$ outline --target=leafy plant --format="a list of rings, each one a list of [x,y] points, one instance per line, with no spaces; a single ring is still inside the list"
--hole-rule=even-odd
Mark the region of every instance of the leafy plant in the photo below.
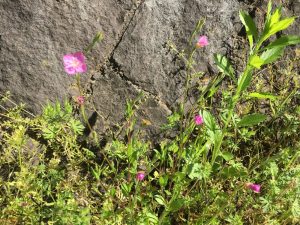
[[[5,224],[154,224],[300,224],[300,211],[299,202],[300,192],[299,135],[300,131],[299,86],[297,66],[297,59],[284,58],[279,66],[272,66],[283,54],[285,47],[300,43],[299,37],[276,35],[294,22],[295,17],[281,19],[281,6],[272,11],[271,0],[268,5],[264,28],[260,31],[248,13],[241,11],[240,18],[245,27],[250,49],[245,68],[239,75],[229,58],[218,54],[214,55],[216,66],[221,72],[210,79],[206,87],[195,87],[199,99],[191,106],[185,104],[193,85],[203,79],[205,74],[194,69],[197,48],[207,46],[207,36],[202,36],[195,45],[194,41],[204,24],[204,20],[200,20],[190,39],[188,48],[180,51],[170,42],[170,48],[186,63],[186,87],[184,101],[180,103],[177,110],[167,118],[168,122],[163,126],[161,139],[146,139],[140,135],[142,127],[137,126],[142,119],[138,117],[137,111],[144,101],[142,93],[133,100],[127,101],[123,123],[116,126],[118,130],[107,134],[105,143],[100,143],[85,114],[85,94],[81,88],[79,75],[76,80],[80,93],[81,101],[75,105],[67,101],[63,103],[57,102],[45,106],[41,115],[36,116],[27,111],[24,105],[18,105],[11,100],[8,94],[1,96],[1,103],[9,101],[14,107],[10,108],[1,105],[0,121],[0,221]],[[103,37],[99,32],[85,51],[89,52]],[[83,133],[86,128],[90,130],[93,137]],[[275,35],[279,38],[274,40],[269,38]],[[77,114],[79,103],[81,116]]]

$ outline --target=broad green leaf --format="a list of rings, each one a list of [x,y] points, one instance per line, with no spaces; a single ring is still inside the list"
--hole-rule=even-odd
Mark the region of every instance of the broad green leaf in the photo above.
[[[254,70],[250,69],[248,70],[246,70],[240,77],[238,81],[238,92],[241,92],[245,90],[250,84],[252,77],[252,71]]]
[[[239,127],[249,126],[253,126],[259,124],[259,123],[264,121],[267,117],[266,115],[258,113],[254,113],[256,114],[252,114],[244,116],[238,124]]]
[[[189,178],[193,179],[196,178],[200,179],[202,178],[201,169],[201,164],[197,163],[193,163],[195,164],[190,164],[187,169],[187,171]]]
[[[276,100],[277,96],[267,93],[263,93],[253,92],[254,93],[250,93],[249,96],[250,97],[261,99],[265,99]]]
[[[178,198],[170,202],[170,203],[168,207],[168,211],[173,212],[175,212],[179,210],[184,206],[185,202],[186,201],[182,198]]]
[[[270,25],[271,27],[275,24],[279,22],[281,15],[281,7],[277,8],[273,14],[270,19]]]
[[[220,71],[221,72],[232,77],[234,76],[234,70],[229,61],[226,57],[219,54],[214,54],[214,59],[215,63]]]
[[[234,158],[233,154],[229,152],[225,151],[227,152],[222,152],[221,155],[226,161],[228,161]]]
[[[275,24],[274,24],[268,29],[264,35],[262,40],[264,41],[268,39],[271,36],[277,33],[278,32],[283,30],[289,27],[294,21],[296,17],[289,17],[291,18],[287,18],[280,21]]]
[[[181,182],[186,176],[186,173],[182,172],[178,172],[180,171],[176,172],[174,178],[173,176],[173,181],[177,182]]]
[[[281,37],[268,45],[265,49],[270,49],[276,47],[284,47],[290,45],[295,45],[300,43],[300,36],[286,35],[288,36],[285,36]]]
[[[164,198],[160,195],[155,195],[154,197],[157,202],[161,205],[162,205],[166,206],[166,202]]]
[[[252,49],[254,40],[257,40],[258,36],[257,28],[256,27],[255,23],[249,14],[245,13],[244,11],[240,11],[239,16],[241,21],[245,27],[247,35],[249,41],[250,49],[251,47]]]
[[[165,187],[167,185],[168,181],[168,176],[167,175],[159,177],[159,183],[161,187]]]
[[[231,178],[236,177],[240,178],[248,176],[247,175],[247,168],[242,165],[242,163],[232,162],[229,166],[225,166],[221,174],[227,178]]]
[[[250,61],[250,65],[254,66],[256,68],[260,69],[261,66],[264,65],[265,61],[258,56],[256,55],[252,57],[251,57]]]
[[[212,169],[211,165],[208,162],[203,165],[199,163],[195,163],[191,164],[187,167],[187,173],[189,177],[189,178],[194,179],[205,179],[209,178]]]
[[[222,140],[222,134],[221,130],[218,129],[216,130],[210,135],[211,139],[211,140],[215,146],[219,144]]]
[[[266,64],[271,63],[278,59],[280,57],[281,57],[284,51],[284,47],[276,47],[272,48],[267,50],[268,51],[263,52],[260,58],[265,62],[262,64]]]
[[[201,111],[199,113],[203,118],[205,126],[206,128],[207,126],[208,130],[213,131],[213,132],[218,129],[218,126],[214,118],[211,114],[211,113],[205,110]]]

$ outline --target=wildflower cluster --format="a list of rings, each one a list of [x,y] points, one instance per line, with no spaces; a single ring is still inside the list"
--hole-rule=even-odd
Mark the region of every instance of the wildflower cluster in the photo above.
[[[0,102],[11,101],[16,107],[8,109],[0,105],[5,111],[0,113],[0,221],[4,224],[152,224],[300,224],[299,190],[300,184],[299,143],[300,123],[298,101],[299,82],[294,77],[297,60],[288,58],[281,61],[285,69],[278,69],[281,65],[274,67],[272,63],[282,55],[285,46],[300,43],[300,38],[295,36],[281,36],[276,34],[285,29],[294,21],[294,17],[281,19],[281,7],[272,12],[272,5],[270,0],[266,14],[265,26],[260,33],[250,15],[240,11],[240,18],[246,29],[250,49],[242,74],[236,72],[229,59],[219,54],[214,55],[215,63],[220,72],[211,78],[207,86],[201,84],[206,75],[194,67],[200,48],[209,47],[208,36],[199,35],[205,20],[200,20],[189,41],[189,46],[183,50],[179,50],[171,43],[170,47],[186,65],[186,87],[184,99],[188,102],[189,93],[196,93],[198,98],[193,105],[183,101],[167,119],[167,123],[162,126],[158,135],[151,139],[144,135],[143,128],[150,132],[154,126],[150,118],[142,118],[140,110],[143,106],[143,94],[138,95],[136,99],[127,101],[124,119],[100,137],[89,123],[84,108],[95,109],[89,96],[81,85],[80,78],[87,71],[88,53],[103,36],[100,31],[84,51],[63,55],[64,72],[75,78],[78,94],[73,96],[74,104],[70,102],[47,104],[40,116],[35,116],[13,102],[8,95],[1,96]],[[263,70],[266,76],[260,76],[257,70],[266,65],[268,70]],[[255,86],[251,87],[251,82],[255,82]]]

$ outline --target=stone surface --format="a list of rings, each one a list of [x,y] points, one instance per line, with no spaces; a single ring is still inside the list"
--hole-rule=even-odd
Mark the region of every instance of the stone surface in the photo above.
[[[99,48],[91,54],[89,58],[94,58],[94,62],[89,62],[89,68],[91,68],[97,63],[103,61],[110,53],[118,41],[124,25],[134,6],[134,2],[127,0],[112,0],[108,1],[90,0],[81,1],[71,0],[39,0],[35,1],[27,0],[0,0],[0,16],[1,20],[0,33],[0,68],[1,72],[0,85],[0,91],[3,92],[7,90],[11,91],[13,98],[19,102],[24,101],[32,111],[38,111],[48,98],[53,101],[55,98],[63,99],[68,92],[68,88],[74,79],[67,76],[63,70],[62,61],[62,56],[67,53],[79,51],[88,45],[94,36],[99,31],[105,32],[105,39],[101,44],[101,49]],[[92,72],[92,71],[82,77],[87,80]]]
[[[93,37],[99,30],[105,34],[105,39],[88,55],[89,65],[89,72],[81,77],[89,98],[90,113],[97,112],[97,126],[102,132],[123,119],[126,100],[135,98],[139,92],[144,91],[143,101],[138,111],[141,117],[151,122],[150,130],[156,132],[181,97],[185,80],[184,65],[177,55],[168,46],[170,40],[179,50],[188,49],[187,41],[199,19],[205,18],[206,22],[200,34],[208,35],[210,45],[196,52],[197,64],[196,69],[206,72],[208,76],[213,70],[213,53],[221,53],[227,55],[238,63],[243,64],[246,44],[243,28],[239,20],[238,11],[243,8],[255,16],[258,23],[262,22],[266,2],[247,0],[215,0],[211,1],[195,0],[85,0],[78,1],[72,0],[39,0],[35,1],[25,0],[0,0],[0,16],[1,20],[0,35],[0,93],[9,89],[18,102],[26,102],[28,107],[35,112],[39,111],[47,99],[53,100],[57,98],[61,99],[73,93],[68,87],[75,80],[64,73],[61,61],[63,54],[81,50],[90,43]],[[285,15],[299,15],[300,0],[283,1]],[[287,32],[300,35],[299,27],[295,24]]]

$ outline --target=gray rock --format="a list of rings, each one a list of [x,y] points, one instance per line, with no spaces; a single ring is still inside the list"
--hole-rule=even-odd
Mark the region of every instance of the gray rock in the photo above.
[[[204,2],[199,0],[188,1],[176,0],[146,0],[141,4],[119,43],[114,50],[112,55],[107,64],[107,69],[103,73],[95,75],[95,81],[93,85],[93,93],[96,107],[99,112],[104,112],[103,118],[111,117],[108,121],[118,121],[124,110],[124,91],[118,92],[121,90],[130,89],[132,94],[135,90],[135,95],[142,90],[148,99],[143,106],[143,112],[140,117],[151,121],[153,130],[161,125],[183,94],[185,77],[183,62],[170,49],[168,45],[168,41],[172,41],[180,50],[188,47],[188,39],[193,31],[199,19],[206,18],[206,23],[201,34],[206,34],[209,38],[209,46],[198,51],[197,61],[198,65],[197,69],[206,71],[208,64],[213,65],[212,55],[216,52],[221,52],[226,53],[226,44],[230,44],[234,31],[234,23],[238,19],[237,15],[240,5],[237,1],[208,1]],[[114,75],[121,77],[124,82],[122,89],[114,88],[114,91],[103,91],[103,83],[110,83],[109,88],[116,86],[116,78]],[[118,103],[106,100],[105,92],[114,99],[119,99]],[[118,109],[113,112],[107,112],[107,102],[113,107],[110,110]]]
[[[204,1],[200,0],[101,0],[46,0],[42,1],[18,0],[1,0],[0,5],[1,26],[0,31],[0,92],[10,90],[16,101],[27,103],[27,107],[34,112],[39,112],[46,100],[62,99],[69,95],[75,95],[69,87],[74,81],[73,77],[68,76],[63,72],[62,58],[63,54],[79,51],[86,47],[98,31],[102,31],[105,35],[104,41],[88,54],[89,73],[82,75],[82,81],[89,96],[89,113],[97,112],[98,117],[97,126],[102,132],[124,119],[124,112],[127,99],[135,98],[141,90],[145,93],[143,101],[138,111],[141,118],[151,121],[150,130],[155,133],[182,96],[185,79],[184,65],[177,55],[171,51],[168,45],[169,40],[175,44],[179,50],[188,50],[188,39],[199,19],[205,18],[206,22],[201,33],[207,35],[209,39],[209,46],[197,51],[195,69],[206,72],[208,77],[213,67],[213,53],[220,53],[225,54],[241,65],[245,62],[243,56],[247,47],[238,14],[239,9],[250,10],[256,17],[258,23],[262,22],[264,12],[259,1],[225,0]],[[299,14],[300,0],[284,3],[285,8],[286,15]],[[295,25],[288,32],[300,35],[299,26]]]
[[[106,1],[92,0],[79,1],[71,0],[45,0],[41,1],[21,0],[0,0],[0,16],[1,20],[0,33],[0,91],[3,92],[9,90],[14,98],[17,102],[25,102],[30,109],[35,112],[40,111],[41,104],[45,104],[46,99],[55,100],[56,98],[61,99],[67,95],[69,86],[75,79],[66,75],[63,69],[62,58],[64,54],[80,51],[87,46],[98,31],[105,33],[105,39],[97,50],[90,54],[89,68],[92,68],[107,57],[118,41],[124,25],[132,12],[134,5],[132,1],[126,0],[121,1],[117,0]],[[89,73],[83,76],[83,80],[88,80],[94,70],[90,69]]]

